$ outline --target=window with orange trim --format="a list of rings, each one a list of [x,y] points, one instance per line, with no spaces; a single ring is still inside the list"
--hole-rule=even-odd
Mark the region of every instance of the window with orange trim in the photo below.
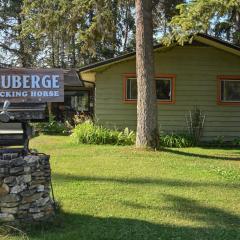
[[[156,85],[156,89],[157,101],[160,103],[174,103],[175,76],[173,75],[158,75],[155,77]],[[136,76],[132,75],[126,75],[124,81],[124,100],[127,102],[136,102],[137,98],[137,81]]]
[[[229,104],[235,104],[240,105],[240,76],[222,76],[218,77],[218,101],[220,104],[224,104],[228,105]]]

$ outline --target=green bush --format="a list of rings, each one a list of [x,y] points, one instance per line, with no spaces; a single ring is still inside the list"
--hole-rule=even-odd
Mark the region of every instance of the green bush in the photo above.
[[[201,138],[203,134],[204,126],[206,115],[196,106],[195,105],[194,109],[189,111],[189,115],[186,116],[186,120],[188,131],[189,134],[194,142],[195,145],[198,145],[200,142]]]
[[[240,138],[238,137],[239,138],[235,138],[232,143],[234,146],[240,146]]]
[[[160,136],[160,146],[163,147],[174,147],[178,148],[191,147],[195,145],[195,141],[188,135],[184,134],[172,134],[168,135],[164,135]]]
[[[73,132],[71,136],[73,143],[80,144],[80,143],[87,144],[102,144],[121,145],[131,145],[135,143],[135,133],[127,128],[123,131],[112,130],[96,125],[90,121],[85,122],[77,125],[72,131]]]
[[[222,146],[226,145],[226,141],[224,140],[224,136],[218,136],[218,137],[210,143],[213,145],[219,147],[224,147]]]
[[[33,125],[35,131],[39,133],[48,134],[52,135],[55,134],[67,134],[69,132],[69,128],[63,123],[54,119],[56,118],[52,115],[49,116],[49,121],[47,122],[42,122],[34,124]]]
[[[214,140],[206,142],[203,142],[202,145],[208,147],[214,147],[223,148],[227,147],[228,148],[239,147],[240,145],[240,138],[238,137],[230,141],[225,139],[225,137],[223,136],[219,136],[214,139]]]

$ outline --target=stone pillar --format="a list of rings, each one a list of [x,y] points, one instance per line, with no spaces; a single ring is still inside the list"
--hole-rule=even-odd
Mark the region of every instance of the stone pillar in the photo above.
[[[0,158],[0,222],[8,222],[20,224],[24,224],[28,222],[37,222],[48,219],[54,215],[54,208],[53,202],[50,196],[50,187],[51,173],[49,160],[49,156],[41,154],[37,155],[29,155],[25,157],[17,156],[17,154],[3,154]]]

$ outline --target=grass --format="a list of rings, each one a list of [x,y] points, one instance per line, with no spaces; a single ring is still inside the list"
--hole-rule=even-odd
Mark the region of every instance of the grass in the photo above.
[[[44,228],[40,228],[29,233],[29,238],[35,240],[116,240],[120,239],[129,240],[214,240],[240,240],[240,149],[205,149],[201,148],[169,149],[165,151],[157,152],[136,150],[132,147],[83,145],[74,146],[70,144],[68,137],[60,136],[41,136],[31,141],[31,147],[51,155],[51,163],[53,174],[53,181],[55,196],[62,205],[63,211],[56,224]],[[19,239],[13,237],[9,239]]]

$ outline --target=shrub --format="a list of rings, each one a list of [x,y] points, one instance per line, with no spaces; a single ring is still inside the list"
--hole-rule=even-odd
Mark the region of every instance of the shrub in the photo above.
[[[88,115],[84,113],[78,113],[74,115],[72,120],[73,122],[74,127],[79,124],[81,124],[87,121],[91,121],[91,116]]]
[[[232,143],[234,146],[240,146],[240,138],[238,137],[234,139]]]
[[[77,125],[73,130],[73,132],[71,136],[72,138],[73,143],[80,144],[80,143],[87,144],[102,144],[121,145],[131,145],[135,143],[135,133],[127,128],[123,131],[112,130],[105,128],[102,126],[94,125],[91,121],[87,121],[85,122]]]
[[[230,148],[235,147],[239,147],[240,145],[240,138],[238,137],[232,140],[233,141],[226,140],[224,136],[220,136],[216,137],[214,140],[207,142],[205,142],[204,145],[206,145],[208,147],[217,147],[221,148],[225,147]]]
[[[63,123],[59,121],[55,120],[55,116],[51,115],[49,117],[49,121],[47,122],[42,122],[34,124],[33,125],[35,131],[39,133],[48,134],[65,134],[69,133],[69,129],[66,124]]]
[[[200,140],[201,137],[203,132],[206,115],[196,106],[193,110],[189,111],[189,115],[187,116],[186,117],[186,121],[189,134],[196,145],[199,144]]]
[[[174,147],[179,148],[190,147],[195,146],[195,142],[194,141],[189,135],[183,134],[172,134],[170,135],[164,135],[160,136],[160,146],[165,147]]]
[[[219,136],[214,140],[212,141],[212,145],[214,145],[218,147],[223,147],[226,143],[224,139],[224,136]]]

